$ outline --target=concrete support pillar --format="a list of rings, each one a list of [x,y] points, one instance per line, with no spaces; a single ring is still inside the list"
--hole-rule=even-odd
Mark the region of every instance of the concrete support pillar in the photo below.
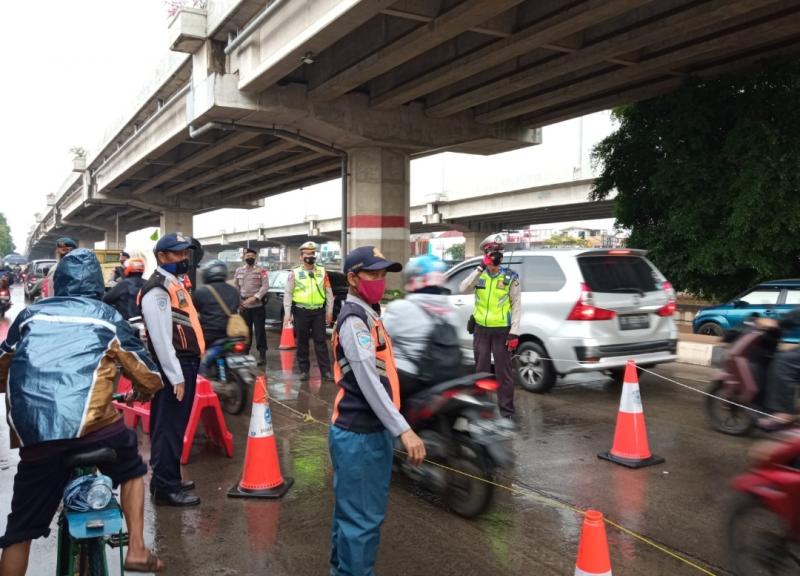
[[[118,235],[116,229],[107,229],[104,234],[105,248],[111,250],[123,250],[125,245],[127,233],[123,230],[119,230]]]
[[[163,210],[160,220],[160,236],[176,232],[180,232],[184,235],[189,236],[193,235],[193,217],[192,212],[176,210]]]
[[[410,185],[410,157],[404,152],[388,148],[372,147],[349,150],[348,223],[350,249],[366,245],[375,245],[386,258],[405,264],[410,254],[409,233]],[[390,274],[387,285],[391,288],[398,288],[403,284],[400,275]]]
[[[466,231],[468,232],[464,232],[465,242],[465,259],[466,259],[481,255],[480,244],[486,235],[485,233]]]
[[[283,260],[291,266],[297,266],[300,260],[299,249],[300,244],[285,244],[283,247]]]
[[[81,237],[77,237],[73,239],[75,239],[78,244],[78,247],[93,250],[95,249],[95,240],[91,238]]]

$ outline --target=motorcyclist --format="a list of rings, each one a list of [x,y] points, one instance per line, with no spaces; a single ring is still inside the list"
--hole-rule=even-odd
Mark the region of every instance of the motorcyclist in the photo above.
[[[384,325],[392,340],[401,388],[401,397],[406,397],[425,386],[457,377],[462,368],[462,356],[455,327],[455,312],[445,296],[451,292],[443,286],[446,264],[440,259],[432,255],[424,255],[410,259],[404,268],[406,298],[393,301],[385,308],[383,319]]]
[[[139,455],[136,434],[125,427],[120,415],[111,404],[118,366],[144,400],[164,386],[154,363],[129,325],[114,309],[100,301],[104,288],[100,266],[92,251],[82,249],[64,256],[54,275],[55,296],[28,307],[17,316],[0,348],[0,393],[5,393],[12,448],[20,448],[9,517],[0,544],[3,551],[0,563],[0,575],[25,574],[32,539],[47,536],[71,473],[62,463],[67,454],[105,447],[115,449],[116,462],[98,465],[100,471],[110,476],[114,485],[121,485],[121,501],[129,537],[124,571],[160,572],[165,566],[145,545],[143,533],[145,465]]]
[[[137,296],[144,284],[143,275],[145,271],[145,261],[140,258],[133,258],[127,260],[124,267],[122,280],[116,283],[112,289],[107,292],[103,298],[103,302],[107,303],[116,309],[127,320],[141,314],[136,302]]]
[[[112,288],[125,278],[125,270],[126,264],[130,257],[129,253],[125,251],[121,251],[119,257],[119,262],[121,263],[112,270],[107,281],[107,285]]]
[[[772,412],[772,417],[759,419],[758,426],[765,429],[777,429],[791,424],[797,420],[797,412],[795,404],[795,388],[800,382],[800,347],[789,350],[781,351],[776,354],[772,366],[772,377],[766,379],[766,387],[764,397],[764,405],[767,411]],[[777,327],[784,333],[800,326],[800,307],[797,307],[776,321],[772,319],[759,318],[757,324],[761,327],[767,329]]]
[[[228,314],[224,310],[212,293],[213,288],[231,313],[235,313],[239,308],[241,299],[238,290],[233,286],[227,283],[228,271],[226,264],[220,260],[216,259],[208,262],[201,267],[201,275],[204,285],[197,289],[193,296],[194,303],[198,313],[205,340],[209,346],[201,365],[201,370],[205,375],[223,348],[223,344],[227,337]]]

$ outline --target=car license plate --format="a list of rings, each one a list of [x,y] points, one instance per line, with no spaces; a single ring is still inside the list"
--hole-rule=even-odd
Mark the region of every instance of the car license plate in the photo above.
[[[636,315],[625,315],[619,316],[619,325],[621,330],[632,330],[649,328],[649,318],[647,314],[638,314]]]

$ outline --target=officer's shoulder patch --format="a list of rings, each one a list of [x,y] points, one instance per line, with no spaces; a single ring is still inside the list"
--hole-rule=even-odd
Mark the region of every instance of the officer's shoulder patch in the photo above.
[[[156,299],[156,303],[160,311],[161,310],[166,310],[168,306],[168,298],[165,296],[157,296]]]
[[[261,269],[260,273],[262,277],[262,278],[267,276],[268,272],[266,269]]]

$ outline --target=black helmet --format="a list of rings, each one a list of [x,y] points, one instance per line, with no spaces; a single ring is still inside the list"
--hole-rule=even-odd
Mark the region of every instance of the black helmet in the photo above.
[[[214,259],[204,264],[201,269],[203,282],[207,284],[213,282],[226,281],[228,277],[228,270],[226,264],[222,261],[218,259]]]

